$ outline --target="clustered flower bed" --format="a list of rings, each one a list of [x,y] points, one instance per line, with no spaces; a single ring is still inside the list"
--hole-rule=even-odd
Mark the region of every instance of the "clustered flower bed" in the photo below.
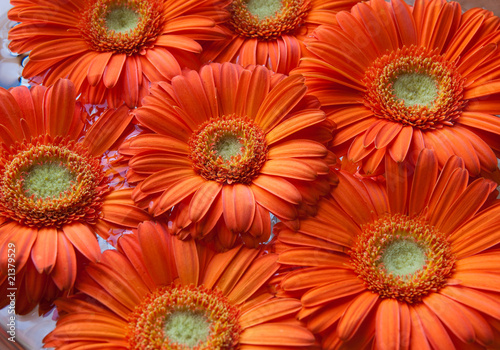
[[[500,18],[481,8],[464,11],[458,3],[441,0],[416,0],[412,7],[401,0],[360,2],[352,0],[11,0],[10,19],[19,23],[9,31],[10,50],[30,55],[22,74],[33,86],[0,90],[0,308],[9,306],[10,250],[15,249],[16,313],[23,316],[37,307],[41,315],[53,312],[58,324],[44,339],[45,347],[61,349],[235,349],[246,350],[326,349],[500,349],[500,204],[497,187],[500,182]],[[97,236],[113,244],[114,248],[101,252]]]

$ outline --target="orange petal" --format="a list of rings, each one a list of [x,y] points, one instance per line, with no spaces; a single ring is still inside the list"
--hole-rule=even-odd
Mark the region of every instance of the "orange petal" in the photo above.
[[[409,202],[409,214],[414,215],[420,213],[424,208],[426,206],[437,177],[438,171],[438,163],[434,153],[428,149],[423,149],[420,153],[417,162],[413,179]]]
[[[189,216],[192,221],[195,222],[199,221],[208,211],[216,198],[219,194],[222,188],[222,184],[214,181],[205,181],[195,193],[190,203],[189,210]]]
[[[79,251],[91,261],[96,261],[100,259],[101,252],[95,233],[86,225],[78,222],[67,225],[63,225],[62,230],[66,237]]]
[[[149,135],[140,135],[130,139],[129,141],[124,143],[123,146],[127,148],[131,151],[150,150],[155,150],[178,154],[189,154],[189,149],[187,143],[178,140],[172,137],[161,135],[156,135],[153,134]]]
[[[50,274],[56,262],[57,254],[57,229],[55,228],[43,227],[38,230],[37,238],[33,246],[31,253],[31,257],[35,267],[40,274],[45,273]]]
[[[105,86],[109,89],[113,88],[117,83],[120,77],[123,68],[127,59],[127,55],[123,53],[115,53],[109,60],[106,67],[102,80]]]
[[[150,222],[145,222],[138,227],[138,236],[145,265],[148,272],[156,283],[158,285],[167,285],[173,282],[173,274],[172,267],[167,264],[159,264],[157,257],[166,257],[170,256],[170,251],[166,245],[165,238],[161,236],[165,234],[158,224]]]
[[[62,58],[66,57],[73,56],[83,53],[89,50],[87,43],[83,40],[79,40],[74,38],[62,38],[60,39],[54,39],[44,42],[43,42],[35,47],[30,54],[30,59],[34,61],[53,60],[57,58]]]
[[[389,147],[389,153],[393,159],[397,162],[401,162],[405,159],[411,144],[413,133],[413,126],[407,126],[402,128],[400,132],[394,141]]]
[[[387,181],[386,183],[387,191],[391,213],[400,213],[404,214],[406,212],[408,196],[408,169],[406,163],[396,163],[391,157],[386,157],[386,171]]]
[[[306,292],[301,299],[302,303],[307,307],[312,307],[324,304],[342,298],[357,295],[366,290],[366,288],[363,283],[355,274],[351,274],[347,279],[328,283],[314,288]]]
[[[70,127],[73,121],[74,117],[78,117],[75,113],[76,90],[72,82],[66,79],[60,79],[54,84],[53,88],[49,90],[46,100],[48,103],[44,116],[48,131],[52,136],[61,135],[67,135],[70,130]]]
[[[475,339],[475,335],[474,330],[467,318],[465,318],[458,304],[446,297],[438,293],[432,293],[424,298],[423,302],[443,323],[449,329],[464,343],[472,343]]]
[[[68,290],[72,288],[76,280],[77,266],[76,255],[73,246],[69,241],[64,234],[58,232],[57,239],[58,237],[57,248],[57,259],[51,275],[52,279],[59,289],[64,290]]]
[[[155,46],[169,47],[191,52],[198,53],[202,52],[202,48],[200,44],[194,40],[184,35],[179,35],[165,34],[159,36],[155,42]]]
[[[104,202],[101,209],[102,210],[103,220],[122,226],[135,228],[142,222],[151,219],[151,218],[146,212],[139,208],[135,206],[121,203],[110,203]]]
[[[316,179],[317,175],[313,168],[308,165],[300,160],[292,159],[273,159],[267,160],[263,166],[260,171],[263,174],[279,176],[301,180],[312,181]]]
[[[270,86],[270,76],[269,72],[264,66],[258,66],[252,71],[250,80],[248,84],[248,92],[245,98],[245,105],[246,107],[243,115],[247,115],[248,118],[255,120],[257,114],[266,96],[269,92]]]
[[[302,200],[302,196],[295,186],[286,180],[279,177],[265,175],[261,174],[257,178],[253,179],[253,184],[275,195],[276,196],[293,204],[299,204]]]
[[[261,126],[263,130],[267,131],[272,129],[277,124],[296,106],[305,94],[307,89],[304,83],[304,78],[300,75],[292,75],[284,79],[271,90],[262,103],[255,117],[255,123]]]
[[[155,215],[159,215],[170,209],[184,199],[200,188],[201,185],[207,181],[201,177],[197,175],[196,176],[183,178],[174,183],[166,189],[155,204],[154,208],[153,208]]]
[[[410,349],[414,349],[431,350],[431,347],[428,342],[425,329],[423,327],[422,322],[418,314],[411,305],[409,308],[411,320],[410,343]]]
[[[244,302],[249,298],[271,278],[276,272],[280,266],[277,262],[278,256],[275,254],[268,254],[256,259],[249,267],[234,287],[227,297],[228,297],[229,301],[237,305]]]
[[[347,255],[338,253],[321,250],[317,250],[313,248],[293,248],[280,253],[279,262],[286,265],[309,266],[321,266],[344,269],[349,263],[349,258]]]
[[[256,202],[263,207],[268,210],[279,218],[287,220],[295,220],[297,217],[297,210],[294,205],[291,204],[264,190],[253,184],[250,186],[254,195]]]
[[[252,225],[255,213],[255,207],[256,205],[253,193],[250,187],[244,184],[223,185],[222,193],[223,215],[227,227],[235,232],[245,232],[249,230]]]
[[[480,291],[471,288],[455,286],[447,286],[439,291],[439,293],[449,298],[459,302],[464,305],[471,308],[475,309],[485,314],[500,320],[500,302],[496,299],[495,299]]]
[[[269,345],[290,346],[310,346],[314,343],[315,339],[314,335],[304,327],[285,323],[266,323],[245,329],[240,336],[239,342],[242,344],[252,344],[265,346]]]
[[[103,52],[98,54],[92,61],[90,65],[87,73],[87,77],[88,81],[91,86],[96,86],[101,80],[108,63],[114,52]]]
[[[338,335],[342,341],[347,341],[353,338],[358,330],[362,323],[379,300],[378,294],[368,291],[366,291],[356,297],[346,310],[339,322],[337,328]]]
[[[376,321],[375,338],[378,349],[399,350],[400,346],[401,336],[406,336],[400,332],[400,309],[399,302],[395,299],[385,299],[380,302],[376,315]]]
[[[455,348],[447,330],[445,328],[438,317],[424,304],[420,303],[421,304],[414,305],[414,309],[418,315],[421,322],[426,335],[427,339],[434,349],[453,349]]]
[[[294,114],[290,117],[280,123],[274,128],[268,132],[266,136],[266,140],[269,146],[270,145],[301,130],[306,128],[317,124],[322,122],[326,119],[323,111],[319,110],[305,110]]]
[[[173,253],[175,260],[180,282],[185,285],[193,284],[198,285],[200,270],[200,265],[195,241],[193,239],[181,240],[176,237],[172,237],[171,240]]]
[[[124,104],[121,107],[115,110],[109,109],[100,116],[95,123],[94,122],[88,130],[82,143],[87,147],[92,155],[97,156],[104,154],[110,147],[121,135],[128,126],[133,117],[133,115],[129,113],[129,109]]]
[[[239,324],[243,329],[263,323],[267,323],[272,320],[288,315],[294,314],[300,310],[302,306],[301,302],[299,300],[288,298],[281,298],[279,299],[272,299],[267,302],[259,304],[247,311],[243,312],[239,319]]]

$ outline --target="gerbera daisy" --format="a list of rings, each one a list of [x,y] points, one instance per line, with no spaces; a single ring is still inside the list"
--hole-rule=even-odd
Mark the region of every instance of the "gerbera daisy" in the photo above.
[[[202,61],[227,62],[235,62],[244,66],[251,65],[264,65],[276,72],[287,74],[298,65],[300,59],[304,53],[303,41],[318,25],[335,23],[335,15],[338,11],[350,9],[359,0],[233,0],[228,8],[231,14],[230,18],[223,27],[228,36],[227,40],[206,42],[203,44]]]
[[[42,300],[48,308],[60,291],[71,291],[75,280],[78,260],[97,261],[101,252],[96,237],[96,233],[107,239],[111,229],[134,227],[149,216],[133,204],[130,188],[116,191],[108,185],[110,179],[101,163],[101,157],[116,141],[132,118],[125,106],[107,111],[84,132],[87,115],[84,110],[76,101],[76,91],[70,80],[58,80],[52,88],[37,86],[29,90],[25,87],[17,87],[10,90],[0,89],[0,139],[2,146],[0,153],[0,291],[0,308],[10,304],[6,288],[11,287],[7,276],[14,262],[8,259],[14,250],[16,272],[15,285],[18,291],[16,301],[16,312],[20,314],[28,313]]]
[[[234,63],[204,65],[199,72],[189,71],[172,79],[171,83],[158,83],[143,101],[143,106],[133,112],[140,124],[153,132],[132,138],[122,145],[118,151],[130,157],[127,180],[139,183],[132,194],[135,201],[148,205],[155,217],[171,211],[171,231],[183,238],[190,234],[196,237],[204,237],[213,231],[218,242],[228,249],[234,244],[238,233],[250,245],[268,241],[270,234],[269,212],[290,225],[296,226],[298,212],[311,213],[319,197],[329,191],[329,163],[336,161],[324,146],[331,138],[331,126],[320,109],[317,99],[307,95],[302,76],[287,76],[276,74],[262,66],[245,69]],[[214,230],[218,222],[224,226]]]
[[[162,224],[146,222],[138,226],[137,234],[121,236],[118,242],[118,251],[105,251],[100,262],[90,264],[77,283],[77,288],[84,294],[56,301],[61,316],[54,330],[44,339],[45,347],[72,349],[76,348],[95,349],[111,348],[116,349],[244,349],[250,350],[311,349],[315,342],[314,336],[296,320],[295,315],[301,306],[300,301],[292,298],[277,298],[269,291],[268,282],[279,267],[276,254],[266,254],[262,251],[239,246],[224,253],[216,254],[196,244],[194,240],[181,241],[168,234]]]
[[[304,306],[298,317],[306,321],[309,329],[322,336],[323,349],[335,349],[342,346],[348,349],[471,349],[498,348],[500,344],[500,250],[491,248],[500,243],[500,203],[495,201],[496,183],[481,177],[470,184],[463,160],[453,155],[439,174],[437,158],[431,150],[426,149],[420,154],[414,170],[387,158],[387,180],[385,186],[368,178],[363,181],[344,171],[339,172],[339,185],[332,190],[332,198],[321,200],[318,204],[318,216],[301,221],[300,231],[296,233],[281,225],[277,224],[279,262],[296,268],[282,279],[283,294],[300,295]]]
[[[79,92],[84,92],[84,97],[90,104],[100,104],[106,99],[109,105],[118,107],[124,100],[129,107],[136,107],[149,88],[149,82],[169,80],[181,72],[182,67],[196,67],[195,53],[201,52],[201,47],[197,40],[219,40],[226,37],[216,23],[226,20],[228,13],[224,10],[225,0],[84,0],[67,1],[51,0],[41,2],[36,0],[11,0],[13,7],[9,12],[9,19],[20,23],[9,32],[10,48],[13,52],[22,53],[30,51],[30,58],[23,71],[23,77],[28,78],[42,76],[44,85],[50,85],[60,77],[71,79]]]
[[[496,114],[500,114],[500,50],[496,49],[500,38],[500,19],[488,11],[476,8],[462,13],[459,3],[442,0],[416,0],[414,7],[410,7],[401,0],[390,1],[374,0],[356,5],[350,12],[339,12],[336,17],[338,24],[318,27],[306,45],[313,57],[304,58],[297,71],[306,77],[306,84],[322,103],[329,118],[337,124],[338,130],[333,139],[333,150],[339,156],[346,154],[351,161],[359,162],[365,174],[377,174],[383,171],[383,160],[386,155],[398,162],[408,159],[414,163],[421,149],[426,148],[434,149],[441,167],[452,154],[462,158],[468,171],[473,176],[494,171],[498,165],[495,153],[500,154],[500,123]]]

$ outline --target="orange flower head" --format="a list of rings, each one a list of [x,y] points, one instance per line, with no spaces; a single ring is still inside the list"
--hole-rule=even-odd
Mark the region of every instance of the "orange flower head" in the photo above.
[[[6,291],[10,286],[7,277],[9,264],[6,249],[10,244],[16,247],[16,287],[24,292],[18,294],[16,301],[16,314],[27,314],[39,305],[39,313],[45,313],[52,309],[56,298],[73,291],[76,277],[83,264],[100,259],[101,251],[96,235],[106,239],[135,227],[150,216],[134,205],[131,196],[132,190],[128,188],[117,189],[123,186],[115,172],[106,162],[106,157],[113,152],[112,145],[117,142],[128,127],[132,118],[127,107],[105,110],[89,127],[88,122],[91,118],[77,100],[77,93],[73,83],[65,79],[61,79],[51,86],[18,87],[8,90],[0,89],[0,122],[3,131],[0,136],[0,248],[0,290]],[[8,292],[0,295],[0,308],[9,304]]]
[[[228,7],[231,16],[223,25],[223,29],[228,35],[227,39],[216,42],[204,42],[201,57],[202,63],[217,62],[223,63],[227,62],[238,63],[245,67],[249,65],[263,65],[275,72],[289,74],[292,69],[297,67],[301,58],[307,55],[304,45],[304,41],[318,25],[336,23],[335,16],[338,11],[348,10],[359,1],[357,0],[233,0]]]
[[[162,33],[162,28],[164,24],[164,19],[162,15],[161,1],[155,0],[151,1],[137,0],[133,1],[117,0],[95,0],[88,2],[82,14],[79,25],[82,36],[93,50],[101,52],[112,52],[123,53],[130,55],[137,53],[144,54],[146,49],[152,47],[157,39]]]
[[[207,349],[234,348],[238,342],[241,329],[238,322],[240,310],[229,302],[225,296],[218,290],[207,289],[203,286],[175,286],[161,287],[148,295],[129,317],[128,329],[126,337],[130,345],[130,349],[142,349],[145,343],[156,349],[181,349],[190,348]]]
[[[277,239],[274,249],[279,254],[281,295],[301,298],[302,308],[298,316],[314,334],[320,337],[323,350],[345,349],[412,349],[499,348],[500,330],[500,250],[500,204],[496,198],[498,193],[494,181],[482,178],[471,181],[463,160],[454,156],[449,158],[440,172],[437,157],[432,150],[425,149],[420,154],[414,167],[404,163],[396,163],[388,156],[385,161],[385,181],[354,175],[344,170],[339,171],[339,183],[331,192],[331,196],[319,200],[317,216],[303,219],[298,230],[294,231],[280,223],[274,227]]]
[[[125,103],[130,109],[139,106],[143,97],[147,95],[150,83],[160,81],[169,81],[185,68],[195,69],[201,65],[197,56],[202,50],[200,40],[208,42],[225,39],[226,35],[218,24],[229,18],[229,14],[225,9],[229,0],[203,0],[197,1],[171,0],[77,0],[71,1],[49,0],[42,3],[36,0],[13,0],[8,19],[19,23],[9,31],[9,47],[11,51],[19,53],[29,52],[29,59],[22,72],[26,79],[49,86],[61,78],[68,78],[73,82],[82,102],[97,105],[106,104],[115,108]]]
[[[391,298],[410,303],[420,302],[428,293],[437,291],[445,285],[452,272],[455,260],[449,244],[441,233],[433,227],[417,219],[412,219],[403,215],[395,215],[391,217],[385,217],[365,225],[350,253],[355,273],[365,282],[367,289],[377,293],[382,298]]]
[[[231,13],[231,19],[229,22],[234,32],[242,36],[250,38],[257,38],[261,40],[266,40],[275,39],[284,34],[293,33],[297,28],[303,24],[311,6],[310,0],[276,0],[272,1],[254,0],[249,1],[241,0],[234,0],[229,9]]]
[[[243,183],[248,184],[257,176],[267,157],[267,146],[264,132],[260,127],[250,120],[246,120],[235,115],[230,115],[210,120],[201,125],[190,137],[189,144],[191,152],[189,156],[193,163],[193,167],[204,179],[228,184],[235,183]]]
[[[500,88],[497,82],[499,67],[500,19],[487,10],[471,9],[463,13],[458,2],[438,0],[416,0],[411,7],[402,0],[372,0],[358,3],[348,11],[340,11],[336,16],[336,23],[319,26],[304,42],[308,52],[294,72],[305,76],[307,85],[320,101],[329,119],[338,126],[330,149],[339,156],[344,156],[359,168],[360,175],[376,176],[384,173],[385,156],[399,162],[406,161],[414,165],[421,150],[427,148],[435,150],[442,167],[451,155],[462,157],[471,175],[500,179],[496,156],[500,150],[497,140],[500,134],[497,116],[500,112]]]
[[[75,285],[80,293],[56,301],[60,317],[54,330],[44,338],[45,346],[61,349],[81,346],[83,338],[88,348],[101,348],[112,347],[118,350],[166,349],[181,350],[251,349],[264,350],[278,348],[310,350],[318,349],[314,336],[295,318],[301,306],[299,299],[275,296],[273,277],[278,269],[277,255],[263,250],[246,248],[240,245],[223,253],[217,253],[191,239],[179,240],[166,232],[166,225],[145,220],[132,234],[123,235],[118,239],[117,250],[108,250],[103,253],[100,261],[88,265]]]
[[[138,184],[133,191],[133,198],[140,207],[147,208],[155,217],[168,216],[170,231],[183,239],[190,236],[209,241],[224,250],[242,242],[254,247],[268,241],[271,235],[270,213],[291,226],[297,226],[299,214],[305,216],[314,213],[316,201],[336,182],[328,168],[336,163],[335,155],[327,151],[326,145],[331,138],[333,125],[327,121],[316,98],[307,94],[302,77],[297,75],[287,77],[260,66],[243,67],[230,63],[204,65],[199,71],[187,71],[173,79],[171,83],[160,83],[152,87],[150,95],[143,100],[143,106],[134,110],[134,115],[146,131],[125,141],[118,150],[128,161],[127,181]]]
[[[41,136],[28,142],[13,145],[9,152],[5,151],[0,155],[0,172],[2,176],[0,180],[0,215],[16,221],[23,225],[35,227],[59,227],[63,225],[82,220],[90,224],[96,224],[102,203],[101,199],[109,190],[106,185],[107,181],[103,174],[99,159],[90,156],[87,150],[80,144],[59,137],[54,140],[47,136]]]

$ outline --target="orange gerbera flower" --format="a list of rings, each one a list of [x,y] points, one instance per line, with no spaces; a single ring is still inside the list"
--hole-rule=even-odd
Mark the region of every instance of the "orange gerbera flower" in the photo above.
[[[320,26],[306,46],[314,57],[304,59],[297,71],[306,76],[306,83],[323,104],[329,118],[337,124],[338,130],[333,139],[333,149],[339,156],[346,154],[351,161],[359,163],[366,174],[382,173],[385,155],[399,162],[409,158],[414,164],[421,148],[434,148],[441,167],[452,154],[462,158],[470,175],[477,176],[482,171],[494,172],[498,163],[494,153],[500,154],[500,123],[496,114],[500,114],[500,50],[496,48],[500,40],[500,19],[488,11],[476,8],[462,14],[459,3],[442,0],[416,0],[414,7],[410,7],[401,0],[392,1],[374,0],[358,4],[350,11],[337,14],[337,26]]]
[[[282,281],[283,294],[290,293],[301,296],[303,308],[299,315],[313,332],[322,335],[323,349],[335,349],[342,345],[348,349],[413,349],[498,348],[500,344],[500,250],[491,248],[500,244],[500,203],[494,200],[496,184],[492,181],[480,178],[471,183],[463,161],[454,155],[450,158],[439,175],[437,158],[431,150],[425,149],[420,155],[414,169],[410,169],[387,158],[387,180],[385,186],[368,178],[363,181],[344,171],[339,172],[339,185],[332,190],[332,198],[320,200],[317,217],[303,220],[298,234],[278,224],[277,229],[281,263],[294,266],[296,270],[286,274]]]
[[[132,118],[127,107],[107,111],[84,133],[87,116],[83,109],[76,101],[76,91],[70,80],[58,80],[52,88],[37,86],[29,90],[25,87],[18,87],[10,90],[0,89],[0,139],[2,146],[0,153],[0,291],[0,307],[6,306],[10,302],[6,289],[13,286],[7,276],[12,274],[13,264],[16,270],[15,287],[18,291],[14,310],[20,314],[28,313],[42,300],[45,306],[40,311],[48,310],[57,295],[72,289],[77,274],[77,263],[84,260],[97,261],[100,255],[100,249],[96,237],[96,233],[107,239],[110,229],[133,227],[150,216],[133,205],[130,189],[115,191],[107,185],[111,181],[104,171],[100,158],[119,137]]]
[[[9,12],[9,19],[20,23],[9,32],[10,50],[21,53],[30,51],[30,59],[23,71],[23,76],[27,78],[42,76],[44,85],[50,85],[60,78],[68,78],[73,81],[78,91],[84,92],[84,96],[90,104],[100,104],[106,99],[111,106],[118,107],[124,100],[129,107],[136,107],[147,93],[150,82],[169,80],[180,72],[184,66],[196,66],[195,53],[201,52],[201,45],[195,40],[219,40],[226,37],[216,23],[226,20],[228,13],[223,9],[225,0],[174,0],[78,0],[70,1],[50,0],[41,2],[36,0],[11,0],[13,7]]]
[[[229,21],[225,23],[224,28],[228,36],[226,40],[214,42],[207,42],[203,44],[202,61],[227,62],[239,63],[244,66],[251,65],[264,65],[276,72],[287,74],[297,66],[304,52],[303,41],[319,24],[330,24],[335,22],[335,15],[338,11],[350,9],[359,0],[233,0],[228,8],[231,14]]]
[[[312,349],[316,338],[294,318],[301,306],[300,301],[292,298],[277,298],[268,292],[267,283],[279,267],[276,254],[266,254],[260,250],[237,247],[224,253],[216,254],[195,244],[193,240],[181,241],[167,234],[164,225],[146,222],[138,226],[137,234],[122,236],[118,242],[118,251],[105,251],[100,263],[91,263],[76,284],[83,295],[56,301],[61,316],[55,328],[44,340],[46,347],[100,349],[104,348],[125,349],[250,349],[258,350]]]
[[[311,213],[318,198],[329,191],[329,163],[334,160],[324,145],[331,139],[331,127],[315,98],[307,95],[302,76],[286,76],[275,74],[261,66],[245,69],[238,65],[228,63],[205,65],[199,72],[189,71],[173,79],[171,83],[160,83],[151,89],[151,94],[143,100],[143,106],[133,111],[139,123],[155,132],[131,138],[119,148],[120,152],[131,157],[127,176],[128,182],[139,182],[132,196],[138,203],[151,204],[150,210],[157,216],[171,211],[171,231],[183,238],[190,234],[196,237],[203,237],[213,233],[218,243],[229,249],[234,244],[239,232],[245,242],[252,245],[267,241],[270,235],[270,223],[269,212],[291,225],[297,225],[298,210]],[[218,221],[221,225],[215,231]]]

